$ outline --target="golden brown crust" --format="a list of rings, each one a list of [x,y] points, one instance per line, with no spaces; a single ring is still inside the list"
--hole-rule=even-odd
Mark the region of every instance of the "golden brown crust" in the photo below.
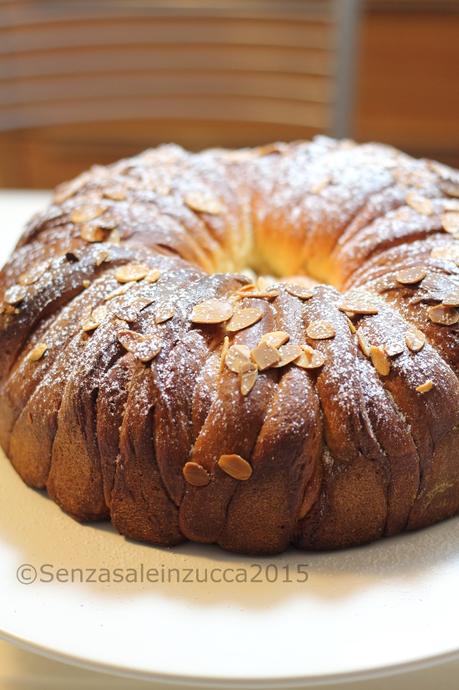
[[[220,150],[192,154],[168,145],[106,168],[97,167],[57,189],[53,205],[30,222],[0,277],[0,442],[20,475],[29,485],[44,488],[64,510],[80,520],[109,518],[125,536],[158,544],[176,544],[185,539],[219,544],[226,549],[250,553],[277,553],[290,546],[319,549],[349,546],[431,524],[459,512],[459,299],[459,172],[432,162],[415,160],[389,147],[321,139],[233,152]],[[253,282],[237,271],[249,268],[283,278]]]

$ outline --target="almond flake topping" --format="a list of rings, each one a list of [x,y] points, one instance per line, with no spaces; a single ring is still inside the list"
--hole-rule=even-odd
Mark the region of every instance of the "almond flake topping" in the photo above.
[[[401,284],[406,285],[411,285],[420,283],[425,278],[427,274],[427,270],[422,267],[414,267],[399,271],[395,276],[396,281]]]
[[[326,360],[326,355],[318,350],[316,350],[305,344],[302,348],[302,353],[300,357],[294,361],[295,365],[301,368],[308,369],[316,369],[320,368],[325,364]]]
[[[413,327],[405,333],[405,341],[409,349],[413,352],[418,352],[424,347],[426,340],[424,333],[418,329]]]
[[[226,356],[228,352],[229,348],[229,337],[225,335],[223,342],[220,358],[219,373],[223,373],[222,372],[224,368]]]
[[[202,487],[208,485],[210,481],[210,477],[208,473],[203,466],[193,461],[189,461],[184,465],[183,470],[183,475],[185,479],[190,485],[198,487]]]
[[[37,343],[37,344],[30,352],[28,356],[29,360],[33,362],[35,362],[41,359],[47,350],[48,349],[48,345],[44,343]]]
[[[293,283],[288,283],[286,286],[286,290],[289,294],[298,298],[302,300],[307,300],[313,297],[313,291],[305,286],[297,285]]]
[[[379,346],[370,346],[370,357],[373,365],[378,373],[382,376],[386,376],[390,373],[391,364],[389,359],[383,347]]]
[[[374,315],[379,313],[379,306],[377,301],[374,296],[364,291],[355,291],[346,296],[343,302],[339,305],[339,309],[345,313],[349,313],[365,315]]]
[[[279,296],[279,292],[275,290],[262,291],[255,289],[256,290],[248,291],[243,293],[239,292],[237,293],[240,297],[247,298],[269,299],[268,300],[274,299]]]
[[[263,313],[260,309],[254,308],[241,308],[234,311],[233,315],[226,327],[227,332],[236,332],[246,328],[256,323],[263,317]]]
[[[262,278],[259,278],[257,283],[248,284],[241,287],[236,293],[240,297],[267,299],[273,299],[279,296],[279,291],[269,286],[268,282]]]
[[[115,277],[118,282],[122,284],[133,282],[138,282],[144,279],[148,274],[150,270],[148,266],[143,264],[133,263],[122,266],[118,268],[115,274]]]
[[[223,209],[219,201],[215,198],[208,195],[197,192],[185,194],[184,201],[187,206],[194,211],[215,215],[222,213]]]
[[[78,224],[82,223],[86,223],[99,217],[108,209],[104,206],[88,206],[86,207],[82,207],[78,209],[74,209],[71,213],[70,218],[71,222]]]
[[[194,306],[191,317],[191,321],[194,323],[203,324],[219,324],[229,320],[233,313],[233,306],[230,302],[213,298],[212,298]]]
[[[431,200],[427,198],[413,192],[409,192],[406,197],[406,201],[409,206],[414,210],[423,215],[431,215],[433,211],[433,205]]]
[[[20,303],[24,300],[27,295],[27,290],[22,286],[18,285],[14,285],[7,289],[4,296],[4,300],[7,304],[12,305],[16,305]]]
[[[434,385],[433,381],[429,379],[430,380],[427,380],[423,383],[416,387],[416,391],[421,394],[424,394],[430,391],[434,386]]]
[[[331,177],[327,175],[321,179],[320,179],[313,183],[314,184],[310,187],[310,191],[314,194],[320,194],[320,192],[324,190],[327,186],[329,186],[332,181]]]
[[[335,327],[329,322],[324,320],[317,320],[310,323],[307,328],[306,331],[307,336],[312,339],[317,340],[327,339],[335,337],[336,333]]]
[[[258,376],[258,370],[254,365],[254,368],[240,374],[240,391],[243,396],[245,396],[251,391],[255,384]]]
[[[82,330],[85,332],[90,332],[97,329],[101,324],[107,316],[108,310],[106,306],[99,306],[93,310],[90,316],[86,321],[82,323]]]
[[[104,250],[103,250],[98,253],[98,254],[95,260],[96,266],[98,267],[102,265],[105,262],[110,260],[110,255],[108,251]]]
[[[111,188],[113,189],[105,189],[103,192],[103,196],[108,199],[116,201],[121,201],[126,199],[126,193],[121,189]]]
[[[442,221],[442,226],[445,231],[451,234],[455,235],[459,233],[459,212],[448,212],[443,214],[441,219]]]
[[[102,242],[106,239],[107,235],[107,230],[99,226],[95,225],[83,224],[80,229],[80,237],[85,241],[91,243],[98,243]]]
[[[427,312],[429,318],[433,323],[441,325],[450,326],[454,325],[459,322],[459,312],[453,308],[443,305],[436,305],[428,308]]]
[[[290,337],[288,333],[284,331],[272,331],[267,333],[262,336],[260,342],[264,342],[271,346],[275,348],[279,348],[283,345],[288,341]]]
[[[459,307],[459,288],[455,288],[452,292],[449,293],[443,298],[442,303],[444,306],[451,307]]]
[[[273,367],[281,361],[281,355],[277,349],[264,342],[260,342],[251,352],[251,356],[260,371]]]
[[[253,470],[249,462],[237,454],[225,454],[221,455],[217,463],[221,470],[236,480],[243,481],[250,479]]]
[[[116,289],[107,295],[104,299],[105,301],[109,301],[118,297],[125,295],[136,283],[132,282],[124,284],[122,286]]]
[[[355,326],[351,320],[348,316],[346,316],[347,322],[349,329],[352,334],[356,334],[357,330]]]
[[[175,309],[174,305],[163,304],[165,305],[159,305],[155,313],[155,323],[160,324],[165,322],[173,318],[175,314]]]
[[[451,180],[441,180],[440,186],[442,190],[447,196],[459,198],[459,182],[455,182]]]
[[[301,347],[294,343],[288,343],[278,348],[281,356],[280,360],[275,366],[275,368],[280,368],[284,367],[298,359],[302,355],[303,351]]]
[[[442,245],[434,248],[431,252],[431,258],[437,258],[444,259],[452,261],[459,265],[459,243],[453,244]]]
[[[122,237],[120,232],[118,229],[114,229],[111,233],[107,241],[112,244],[116,246],[120,246]]]
[[[154,359],[159,353],[162,347],[161,339],[156,334],[143,334],[128,330],[123,330],[118,333],[118,340],[123,347],[143,363],[147,363]]]
[[[31,267],[30,269],[21,275],[18,282],[23,286],[28,286],[36,283],[49,268],[49,261],[45,261]]]
[[[395,357],[403,353],[405,349],[403,342],[397,342],[393,341],[385,344],[384,346],[384,350],[388,357]]]
[[[250,349],[244,345],[233,345],[226,351],[225,360],[226,366],[235,373],[241,374],[254,368],[250,358]]]
[[[147,275],[145,277],[146,282],[152,284],[156,283],[159,279],[161,275],[161,272],[157,269],[153,269],[148,271]]]
[[[371,346],[368,342],[360,329],[357,332],[357,337],[358,343],[362,352],[365,356],[369,358],[370,356]]]

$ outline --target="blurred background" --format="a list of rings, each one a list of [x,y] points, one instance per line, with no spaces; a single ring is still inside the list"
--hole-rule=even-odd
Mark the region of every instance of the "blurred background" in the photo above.
[[[0,187],[46,188],[73,176],[95,162],[106,163],[170,140],[192,149],[213,146],[244,146],[271,141],[308,138],[319,132],[390,143],[413,154],[435,158],[459,167],[459,0],[318,0],[0,0]]]

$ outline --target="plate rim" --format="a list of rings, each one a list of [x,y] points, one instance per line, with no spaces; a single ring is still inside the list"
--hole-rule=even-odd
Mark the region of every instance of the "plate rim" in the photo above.
[[[215,676],[193,676],[167,673],[151,672],[140,669],[129,668],[120,664],[111,664],[57,650],[8,632],[0,627],[0,639],[21,649],[45,658],[78,668],[122,678],[172,686],[195,688],[201,687],[225,690],[240,690],[241,684],[249,690],[279,690],[283,688],[327,687],[333,684],[346,684],[396,676],[438,666],[459,660],[459,641],[457,648],[443,653],[426,657],[416,658],[395,664],[365,668],[354,671],[316,676],[300,676],[267,678],[243,677],[228,678]]]

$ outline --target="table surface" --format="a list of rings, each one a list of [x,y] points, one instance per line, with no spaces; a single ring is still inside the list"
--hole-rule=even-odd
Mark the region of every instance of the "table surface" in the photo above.
[[[153,686],[144,682],[127,680],[85,670],[48,660],[17,648],[4,642],[0,642],[0,690],[32,690],[44,688],[51,690],[55,688],[70,690],[78,689],[93,690],[141,690]],[[431,690],[436,687],[440,690],[457,690],[459,675],[459,661],[394,677],[341,685],[325,686],[330,690]],[[174,690],[173,686],[155,685],[155,690]]]
[[[77,668],[43,658],[13,646],[0,640],[0,690],[16,690],[40,688],[65,688],[71,690],[75,688],[96,689],[110,687],[110,689],[139,690],[147,686],[144,682],[127,680]],[[332,690],[338,690],[342,688],[360,690],[384,690],[388,687],[392,690],[432,690],[433,686],[443,690],[454,690],[458,687],[459,671],[459,660],[419,671],[407,673],[395,677],[328,686]],[[5,221],[14,207],[16,214],[15,222],[17,223],[17,204],[20,193],[21,202],[25,201],[22,193],[5,191],[0,190],[0,217]],[[45,201],[48,195],[39,192],[28,195],[31,203],[22,203],[21,212],[25,221],[30,215],[31,208],[36,208],[38,199]]]

